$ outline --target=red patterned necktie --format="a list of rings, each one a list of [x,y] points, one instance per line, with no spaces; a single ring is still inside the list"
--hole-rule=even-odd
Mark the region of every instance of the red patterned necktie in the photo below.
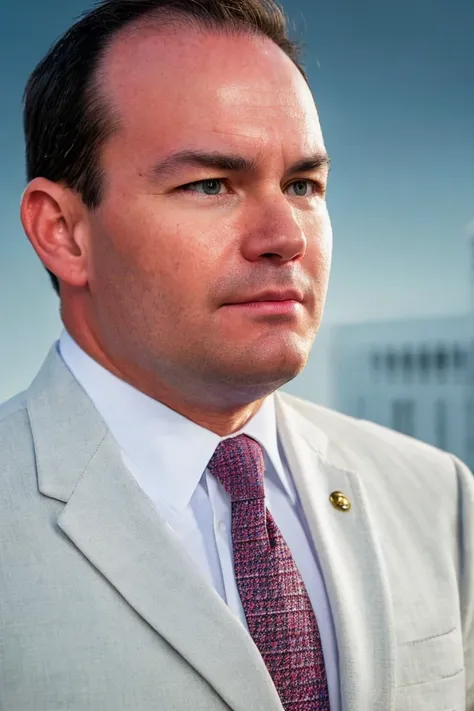
[[[265,503],[264,484],[264,461],[262,447],[255,441],[244,434],[225,440],[219,444],[208,466],[211,474],[217,478],[231,497],[232,507],[232,533],[235,577],[250,633],[271,675],[285,711],[329,711],[327,682],[320,636],[315,616],[303,581],[286,543]]]

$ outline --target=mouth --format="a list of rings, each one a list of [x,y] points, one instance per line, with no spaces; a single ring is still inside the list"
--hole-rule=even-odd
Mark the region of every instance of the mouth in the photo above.
[[[272,290],[268,290],[255,294],[251,294],[238,297],[233,301],[224,305],[229,306],[239,306],[251,304],[267,304],[272,303],[277,304],[302,303],[304,299],[303,293],[295,289],[289,289],[280,291]]]
[[[283,300],[264,300],[244,302],[230,304],[226,304],[225,307],[235,310],[263,315],[284,315],[295,316],[302,308],[301,302],[293,299],[285,299]]]

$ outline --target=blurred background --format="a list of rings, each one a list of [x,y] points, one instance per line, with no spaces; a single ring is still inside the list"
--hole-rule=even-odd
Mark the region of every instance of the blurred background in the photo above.
[[[305,62],[321,116],[326,142],[333,161],[328,200],[334,227],[333,269],[324,322],[305,371],[282,389],[336,409],[398,429],[459,454],[472,468],[474,464],[474,101],[474,1],[467,0],[287,0],[283,3],[291,22],[292,34],[303,41]],[[0,134],[0,402],[28,386],[60,331],[58,302],[46,274],[23,233],[19,219],[19,202],[25,185],[21,101],[26,78],[54,40],[91,4],[85,0],[27,0],[0,5],[0,94],[3,104]]]

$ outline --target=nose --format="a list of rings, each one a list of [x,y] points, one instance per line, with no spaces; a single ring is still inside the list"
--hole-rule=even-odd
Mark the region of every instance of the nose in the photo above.
[[[256,261],[264,258],[283,263],[304,257],[307,246],[307,239],[303,228],[304,222],[300,211],[291,204],[285,195],[273,196],[269,199],[260,198],[252,208],[247,212],[245,236],[242,243],[242,254],[249,261]]]

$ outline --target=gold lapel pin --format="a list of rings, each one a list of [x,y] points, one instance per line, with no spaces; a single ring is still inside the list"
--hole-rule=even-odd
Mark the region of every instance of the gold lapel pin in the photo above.
[[[351,510],[351,503],[347,497],[343,493],[339,491],[334,491],[330,496],[330,501],[334,508],[338,509],[345,512]]]

